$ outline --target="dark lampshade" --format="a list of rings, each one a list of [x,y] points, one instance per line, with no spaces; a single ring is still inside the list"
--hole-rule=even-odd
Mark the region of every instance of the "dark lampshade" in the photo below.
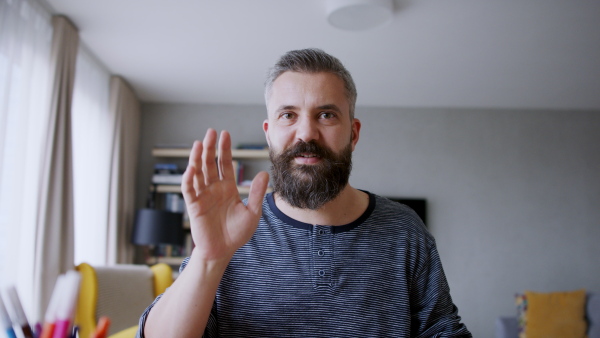
[[[141,209],[137,211],[134,227],[131,242],[138,245],[157,245],[162,244],[183,245],[184,240],[183,223],[183,214],[153,209]]]

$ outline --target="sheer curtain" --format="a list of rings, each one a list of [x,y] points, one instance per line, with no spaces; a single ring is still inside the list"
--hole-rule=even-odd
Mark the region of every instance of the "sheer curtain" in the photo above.
[[[0,288],[10,285],[16,285],[27,314],[34,320],[40,319],[56,276],[77,263],[85,261],[97,265],[131,262],[131,247],[128,243],[134,212],[134,184],[139,136],[140,105],[126,80],[111,75],[84,47],[77,48],[78,34],[67,18],[51,16],[36,0],[0,0]],[[77,55],[75,77],[73,81],[75,55]]]
[[[78,53],[72,111],[73,136],[75,231],[75,264],[86,262],[93,265],[105,265],[107,255],[107,226],[108,222],[111,151],[112,139],[112,118],[109,109],[109,96],[110,74],[94,57],[85,47],[81,46]]]
[[[79,42],[78,29],[65,16],[54,16],[52,20],[53,32],[50,63],[52,84],[49,108],[50,112],[44,136],[44,149],[38,198],[35,248],[34,275],[34,313],[37,319],[42,318],[49,301],[55,282],[59,275],[73,269],[74,227],[72,146],[71,111],[77,53]]]
[[[74,186],[75,204],[75,264],[86,262],[95,265],[108,265],[120,263],[132,263],[133,259],[132,247],[129,241],[135,210],[134,195],[140,123],[140,104],[131,88],[123,78],[111,75],[84,47],[80,47],[78,55],[73,107]]]
[[[33,296],[33,270],[35,258],[36,215],[43,149],[43,137],[48,123],[50,94],[50,60],[52,32],[51,16],[36,1],[20,0],[0,0],[0,196],[0,286],[11,284],[16,285],[22,301],[27,312],[32,314],[34,301]]]
[[[129,241],[134,221],[135,207],[135,181],[137,169],[140,129],[141,110],[140,103],[131,87],[120,77],[114,75],[111,79],[110,109],[113,119],[113,138],[111,150],[111,168],[109,201],[109,218],[107,228],[108,232],[107,251],[107,264],[128,263],[133,262],[133,248]]]

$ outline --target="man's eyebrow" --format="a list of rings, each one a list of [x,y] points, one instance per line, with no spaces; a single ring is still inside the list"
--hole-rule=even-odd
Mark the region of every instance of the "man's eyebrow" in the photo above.
[[[279,106],[276,111],[295,110],[298,108],[296,106],[290,105],[281,105],[283,106]]]
[[[339,112],[341,112],[341,110],[337,105],[333,104],[327,104],[317,107],[317,108],[321,110],[333,110]]]
[[[319,110],[332,110],[338,112],[342,111],[341,110],[337,105],[333,104],[327,104],[316,107]],[[293,105],[280,105],[276,110],[277,111],[296,110],[299,108]]]

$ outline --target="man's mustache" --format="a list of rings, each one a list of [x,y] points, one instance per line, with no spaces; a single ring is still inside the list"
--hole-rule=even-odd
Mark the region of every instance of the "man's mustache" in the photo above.
[[[295,144],[291,147],[287,149],[282,153],[282,157],[287,161],[291,161],[296,157],[301,156],[306,153],[311,153],[318,157],[323,158],[331,158],[332,154],[332,151],[323,146],[320,145],[313,140],[307,142],[300,140]]]

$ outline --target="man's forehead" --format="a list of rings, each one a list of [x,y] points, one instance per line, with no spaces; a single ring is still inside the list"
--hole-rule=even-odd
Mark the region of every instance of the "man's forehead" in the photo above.
[[[347,105],[347,99],[343,82],[334,74],[322,72],[320,73],[305,73],[288,71],[280,75],[273,83],[267,104],[270,110],[277,109],[283,106],[296,106],[308,103],[318,106],[333,105],[338,107]]]

